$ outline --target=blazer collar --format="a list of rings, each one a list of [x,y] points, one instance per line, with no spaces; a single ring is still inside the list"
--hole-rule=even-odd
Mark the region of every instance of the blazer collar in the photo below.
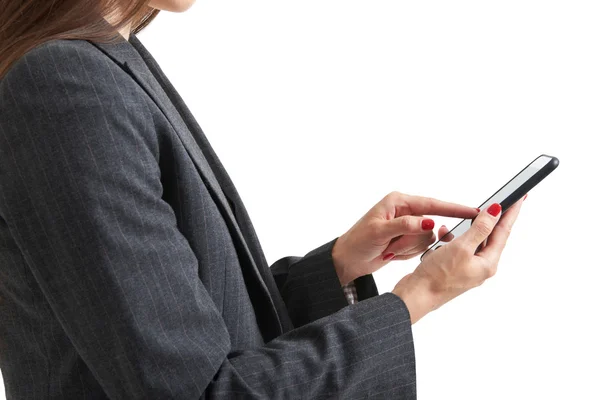
[[[103,52],[135,79],[161,110],[179,137],[226,221],[239,253],[250,268],[258,285],[258,291],[255,295],[260,295],[269,303],[272,316],[266,316],[260,325],[266,339],[281,334],[284,330],[272,298],[254,258],[243,235],[229,202],[213,172],[208,161],[190,131],[190,127],[173,104],[168,92],[175,92],[152,56],[135,35],[131,34],[129,40],[125,40],[121,35],[114,43],[106,43],[90,42]],[[256,309],[257,318],[263,319],[259,314],[264,314],[265,309]]]

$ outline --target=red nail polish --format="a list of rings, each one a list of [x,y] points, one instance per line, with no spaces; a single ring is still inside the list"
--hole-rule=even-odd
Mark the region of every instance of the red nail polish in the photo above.
[[[479,214],[481,212],[480,208],[475,208]]]
[[[526,194],[523,199],[524,200],[526,200],[528,196],[528,194]]]
[[[491,215],[495,217],[502,211],[502,208],[500,204],[496,203],[493,203],[487,210],[487,212]]]
[[[393,253],[390,253],[386,254],[383,258],[384,261],[387,261],[395,257],[395,254]]]
[[[425,230],[431,230],[434,228],[435,224],[433,220],[431,219],[424,219],[422,222],[422,229]]]

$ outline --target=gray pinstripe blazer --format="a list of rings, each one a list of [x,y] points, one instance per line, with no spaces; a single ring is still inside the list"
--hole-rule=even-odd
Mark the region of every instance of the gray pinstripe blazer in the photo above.
[[[37,47],[20,59],[0,82],[0,361],[8,399],[64,399],[335,398],[416,398],[415,363],[409,314],[402,300],[389,292],[379,296],[371,275],[356,281],[360,303],[348,306],[333,267],[330,253],[335,239],[302,257],[285,257],[269,267],[239,195],[196,121],[147,50],[134,35],[113,45],[77,40],[52,41]]]

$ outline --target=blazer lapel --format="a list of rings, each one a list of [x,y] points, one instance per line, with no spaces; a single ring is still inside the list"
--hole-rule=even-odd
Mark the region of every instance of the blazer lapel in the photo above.
[[[216,178],[216,185],[221,191],[224,204],[228,205],[233,219],[236,223],[236,227],[243,240],[245,248],[253,261],[255,271],[262,276],[262,280],[270,294],[270,299],[277,312],[280,324],[285,332],[294,328],[288,316],[287,309],[280,294],[249,217],[241,199],[233,183],[197,122],[183,100],[162,71],[152,56],[135,35],[131,34],[130,41],[148,65],[152,73],[170,100],[169,104],[175,108],[178,116],[182,118],[188,128],[187,133],[191,134],[196,144],[200,146],[201,152],[208,164],[210,170]]]
[[[228,200],[213,172],[210,165],[190,131],[186,122],[184,121],[163,87],[164,83],[157,80],[159,76],[164,76],[157,63],[134,35],[132,34],[129,41],[123,39],[117,43],[102,43],[90,42],[106,54],[132,76],[154,101],[169,121],[185,147],[223,216],[229,228],[244,264],[249,266],[258,287],[253,297],[259,295],[269,304],[270,316],[264,315],[266,310],[262,307],[256,310],[257,317],[261,320],[261,330],[266,340],[275,337],[284,332],[277,310],[266,284],[248,246]]]

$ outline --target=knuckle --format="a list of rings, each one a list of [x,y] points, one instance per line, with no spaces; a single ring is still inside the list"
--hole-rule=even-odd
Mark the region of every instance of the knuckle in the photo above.
[[[500,226],[497,226],[496,228],[504,239],[504,243],[507,240],[510,235],[512,231],[512,228],[509,226],[504,225]]]
[[[401,197],[402,196],[400,192],[396,191],[392,191],[386,196],[388,199],[395,200]]]
[[[497,270],[497,263],[486,261],[482,266],[483,270],[484,280],[486,280],[492,277],[496,274]]]
[[[409,231],[412,225],[412,222],[410,218],[406,217],[400,217],[399,225],[401,229],[405,231]]]
[[[479,235],[484,236],[488,236],[491,232],[493,228],[492,224],[488,221],[480,221],[480,222],[473,225],[473,227]]]
[[[468,286],[472,287],[472,288],[480,286],[484,281],[485,283],[485,278],[480,272],[478,273],[474,273],[470,276],[467,278],[469,278],[469,282]]]
[[[431,208],[435,203],[435,199],[434,199],[430,197],[421,197],[420,200],[421,205],[425,207],[426,208]]]

